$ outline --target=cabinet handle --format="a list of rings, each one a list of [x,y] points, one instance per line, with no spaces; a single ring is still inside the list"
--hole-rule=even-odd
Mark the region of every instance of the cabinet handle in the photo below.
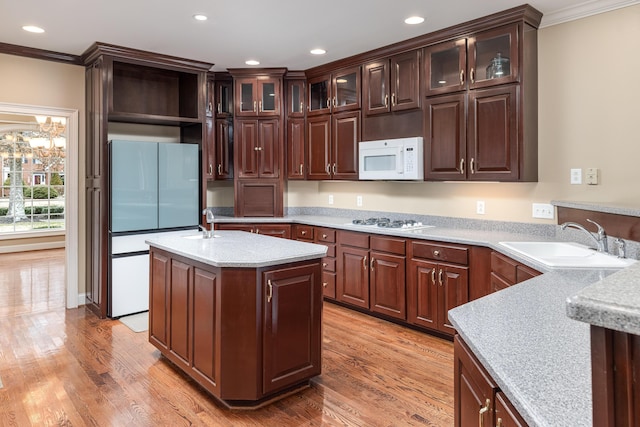
[[[471,68],[470,73],[470,80],[472,84],[475,83],[475,72],[474,68]]]
[[[440,286],[444,285],[443,284],[443,270],[441,269],[439,270],[438,281]]]
[[[253,111],[256,112],[257,112],[257,103],[255,100],[253,103]]]
[[[300,102],[300,112],[302,113],[304,110],[304,106],[303,102]]]
[[[435,278],[436,272],[436,268],[433,268],[431,272],[431,276],[432,284],[435,285],[436,285],[436,276]]]
[[[326,102],[326,107],[329,108],[331,107],[331,99],[328,98]]]
[[[213,171],[212,168],[213,168],[211,164],[209,164],[208,174],[211,175],[212,175]]]
[[[218,171],[218,175],[222,175],[222,165],[220,164],[219,163],[217,167]]]
[[[331,174],[330,169],[330,164],[327,164],[325,169],[328,176],[329,175]]]
[[[460,160],[460,172],[463,176],[465,173],[465,160],[466,159],[462,158]]]
[[[212,104],[210,101],[207,106],[207,110],[210,112],[212,112],[213,111]]]
[[[487,397],[485,404],[479,411],[479,427],[484,427],[484,414],[489,411],[491,402]]]
[[[396,98],[395,93],[393,93],[391,98],[392,106],[396,106]]]
[[[474,158],[471,158],[470,163],[470,170],[471,174],[475,174],[475,163]]]
[[[496,427],[503,427],[502,418],[498,418],[497,420]]]
[[[255,234],[260,234],[260,233],[259,229],[255,229]]]
[[[301,175],[303,175],[303,166],[302,162],[299,166],[300,174]]]
[[[222,110],[221,103],[218,103],[218,108],[217,106],[218,112],[218,113],[222,113]]]
[[[267,302],[270,303],[272,299],[273,288],[270,278],[267,283]]]
[[[384,101],[386,109],[388,106],[388,95],[385,95],[385,99]]]
[[[375,259],[373,256],[370,261],[370,268],[372,272],[374,269]]]
[[[464,70],[460,70],[459,81],[461,86],[464,85],[465,78],[465,74]]]
[[[263,109],[263,106],[262,101],[259,101],[259,111],[261,112],[265,111]]]
[[[337,99],[335,96],[333,99],[333,106],[334,108],[337,107]]]
[[[337,165],[335,162],[332,167],[332,172],[335,176],[337,169]]]
[[[363,259],[363,268],[366,272],[367,266],[367,257],[366,255]]]

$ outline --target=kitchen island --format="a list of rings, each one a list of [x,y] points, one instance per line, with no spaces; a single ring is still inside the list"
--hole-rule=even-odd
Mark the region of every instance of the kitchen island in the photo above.
[[[216,231],[214,238],[206,239],[200,234],[190,233],[146,240],[150,247],[150,277],[149,340],[164,356],[208,391],[223,405],[232,408],[256,408],[308,385],[309,379],[321,373],[321,338],[322,286],[320,281],[321,261],[327,250],[325,246],[270,237],[238,231]]]

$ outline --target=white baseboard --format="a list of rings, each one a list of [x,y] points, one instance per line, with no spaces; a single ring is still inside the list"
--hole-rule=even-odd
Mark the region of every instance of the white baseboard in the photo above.
[[[44,242],[40,243],[20,244],[4,246],[0,246],[0,253],[9,253],[31,251],[51,249],[65,248],[65,241],[60,241],[58,242]]]
[[[81,293],[79,294],[78,295],[78,306],[86,305],[86,293]]]

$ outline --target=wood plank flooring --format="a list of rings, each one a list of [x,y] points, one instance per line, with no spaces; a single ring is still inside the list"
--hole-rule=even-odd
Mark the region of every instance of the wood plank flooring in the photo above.
[[[147,342],[147,333],[135,333],[117,320],[101,320],[84,308],[64,310],[64,250],[51,250],[26,253],[0,255],[0,426],[319,426],[453,426],[453,343],[326,303],[323,314],[323,373],[313,380],[310,388],[256,411],[231,411],[221,408],[196,384],[181,374]]]

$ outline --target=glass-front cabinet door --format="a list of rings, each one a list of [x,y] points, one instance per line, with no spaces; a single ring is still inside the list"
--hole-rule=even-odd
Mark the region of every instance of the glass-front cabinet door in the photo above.
[[[333,96],[332,103],[332,108],[333,112],[352,110],[359,109],[360,107],[361,87],[360,67],[348,68],[350,69],[341,70],[333,74],[332,83]]]
[[[441,43],[425,48],[424,54],[426,90],[427,96],[460,91],[466,89],[466,39],[462,39],[455,41]]]
[[[305,97],[305,80],[289,80],[287,86],[287,115],[290,117],[304,117]]]
[[[309,106],[308,110],[309,115],[323,114],[330,112],[330,100],[331,96],[330,89],[330,76],[322,76],[309,79],[308,86],[309,84]]]
[[[231,81],[216,81],[215,85],[216,89],[216,117],[227,117],[233,115],[233,86]]]
[[[513,82],[517,82],[519,77],[518,62],[518,24],[511,25],[479,33],[468,39],[468,62],[470,77],[469,88],[478,88]]]
[[[262,78],[262,77],[257,80],[258,86],[258,115],[263,116],[270,116],[279,115],[280,111],[280,80],[272,78]]]
[[[251,116],[256,115],[258,110],[256,91],[257,80],[253,78],[248,79],[237,79],[235,85],[238,98],[238,102],[236,106],[236,114],[239,116]]]
[[[236,105],[236,114],[239,116],[272,116],[279,115],[280,111],[280,80],[275,78],[267,77],[242,78],[236,79],[235,87],[237,95],[239,99]]]

